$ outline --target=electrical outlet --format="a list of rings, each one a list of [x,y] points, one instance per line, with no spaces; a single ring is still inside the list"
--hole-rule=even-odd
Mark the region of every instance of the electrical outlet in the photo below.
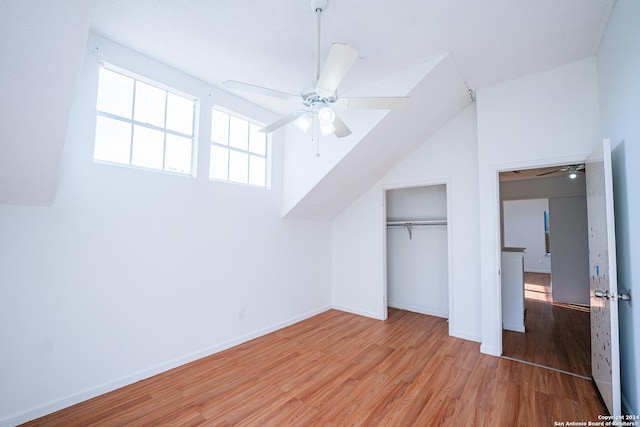
[[[246,310],[245,307],[241,307],[239,311],[238,318],[239,320],[243,320],[244,319],[246,314]]]

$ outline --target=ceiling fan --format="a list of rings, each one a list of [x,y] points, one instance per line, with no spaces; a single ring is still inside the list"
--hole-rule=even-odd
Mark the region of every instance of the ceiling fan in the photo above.
[[[579,164],[577,165],[570,165],[554,170],[538,174],[535,176],[544,176],[561,172],[568,172],[568,176],[572,179],[576,179],[578,172],[585,173],[585,164]]]
[[[338,115],[333,108],[346,109],[385,109],[389,110],[406,107],[411,104],[411,97],[378,97],[340,98],[336,90],[358,56],[358,52],[347,44],[333,43],[323,68],[320,68],[320,52],[321,14],[327,8],[328,0],[309,0],[310,8],[317,16],[317,61],[315,86],[301,91],[298,95],[247,83],[231,80],[222,83],[226,88],[260,94],[287,100],[297,100],[302,103],[302,107],[288,115],[262,128],[259,132],[270,133],[292,122],[302,131],[306,134],[311,128],[319,130],[322,135],[334,134],[339,138],[346,137],[352,133],[350,129]]]

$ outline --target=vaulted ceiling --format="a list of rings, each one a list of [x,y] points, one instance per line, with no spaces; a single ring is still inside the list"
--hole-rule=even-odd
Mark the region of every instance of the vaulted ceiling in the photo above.
[[[295,93],[312,83],[315,73],[315,18],[307,0],[184,0],[62,0],[54,2],[43,0],[8,0],[0,3],[0,52],[2,57],[0,111],[0,203],[29,204],[51,204],[54,198],[56,177],[66,133],[75,84],[89,27],[95,32],[216,86],[228,79],[239,80]],[[450,53],[461,78],[471,90],[558,66],[593,55],[616,0],[482,0],[367,0],[331,0],[322,18],[323,57],[332,42],[348,43],[358,50],[360,57],[343,82],[340,93],[347,94],[439,55]],[[263,97],[247,98],[277,112],[288,113],[292,106]]]
[[[343,93],[416,65],[434,56],[451,52],[465,81],[473,90],[531,73],[548,69],[593,55],[602,35],[615,0],[482,0],[366,0],[330,0],[322,18],[322,45],[325,56],[331,42],[348,43],[359,51],[360,57],[341,86]],[[91,28],[96,32],[213,84],[229,79],[245,81],[294,93],[308,86],[315,77],[315,36],[316,18],[307,0],[272,0],[268,1],[226,0],[193,0],[176,2],[172,0],[97,0]]]

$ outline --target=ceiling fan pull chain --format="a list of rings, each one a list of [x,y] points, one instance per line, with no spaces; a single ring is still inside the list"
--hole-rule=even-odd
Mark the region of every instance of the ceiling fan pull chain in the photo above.
[[[314,115],[313,119],[312,128],[312,142],[316,142],[316,152],[315,156],[320,158],[320,135],[319,124],[318,120],[317,115]]]

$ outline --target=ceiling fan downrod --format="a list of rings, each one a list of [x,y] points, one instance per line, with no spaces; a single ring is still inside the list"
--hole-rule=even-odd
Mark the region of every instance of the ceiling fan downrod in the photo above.
[[[316,14],[316,75],[316,81],[318,81],[320,77],[320,73],[321,67],[320,63],[321,49],[321,15],[328,5],[328,0],[309,0],[310,7],[312,11]]]

